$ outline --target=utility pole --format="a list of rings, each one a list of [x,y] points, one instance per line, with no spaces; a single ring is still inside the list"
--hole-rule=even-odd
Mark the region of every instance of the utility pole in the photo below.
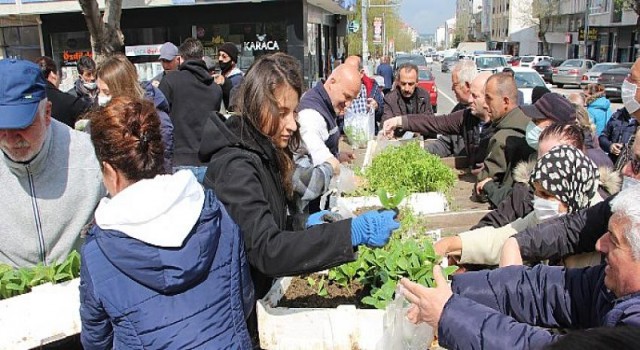
[[[585,16],[584,23],[584,33],[583,37],[584,41],[584,54],[583,58],[588,60],[588,53],[587,55],[588,47],[588,42],[589,22],[590,2],[589,0],[586,0]]]
[[[363,62],[367,62],[367,59],[369,55],[368,46],[368,21],[367,16],[368,8],[367,4],[368,0],[361,0],[361,11],[362,43],[362,58]]]

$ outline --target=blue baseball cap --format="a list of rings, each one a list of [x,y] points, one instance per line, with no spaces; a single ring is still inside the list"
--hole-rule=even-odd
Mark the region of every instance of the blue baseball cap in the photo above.
[[[46,82],[43,77],[39,66],[29,61],[12,59],[1,59],[0,64],[0,129],[23,129],[29,126],[33,123],[40,101],[46,98]]]

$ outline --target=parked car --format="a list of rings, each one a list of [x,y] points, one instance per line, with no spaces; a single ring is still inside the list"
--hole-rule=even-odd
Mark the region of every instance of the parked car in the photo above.
[[[559,89],[566,85],[568,84],[580,86],[582,75],[592,68],[596,63],[595,61],[583,59],[569,59],[564,62],[553,70],[553,74],[552,76],[553,82]]]
[[[432,72],[426,67],[420,66],[418,70],[418,85],[430,93],[430,102],[434,113],[438,112],[437,111],[437,107],[438,91],[435,82],[435,78]]]
[[[494,73],[501,72],[503,71],[503,69],[509,66],[504,56],[502,55],[477,55],[479,56],[474,56],[474,60],[476,64],[478,71],[490,71]]]
[[[514,77],[518,90],[522,92],[523,94],[525,104],[531,104],[532,100],[532,92],[534,87],[539,86],[551,88],[551,84],[546,84],[545,82],[537,71],[531,68],[515,67],[510,68],[514,71]]]
[[[553,69],[552,61],[548,60],[543,60],[538,63],[532,67],[541,76],[545,82],[552,83],[552,79]]]
[[[541,62],[546,60],[551,61],[553,57],[547,56],[522,56],[520,60],[520,67],[531,68]]]
[[[601,74],[606,71],[615,68],[631,68],[632,63],[598,63],[591,69],[582,76],[581,80],[580,87],[583,88],[589,84],[598,82],[598,79]]]
[[[401,65],[405,63],[412,63],[416,65],[417,66],[426,66],[427,64],[425,57],[419,54],[398,54],[396,57],[394,64],[394,71]]]
[[[520,62],[521,58],[517,56],[513,56],[509,61],[508,59],[508,64],[513,67],[516,67],[520,66]]]
[[[597,82],[603,85],[605,89],[605,94],[607,98],[612,99],[621,99],[621,88],[622,84],[626,78],[630,73],[630,68],[624,67],[620,67],[618,68],[613,68],[601,73],[599,77]]]
[[[450,72],[452,68],[459,60],[456,56],[449,56],[451,57],[446,57],[442,60],[441,67],[441,72]]]

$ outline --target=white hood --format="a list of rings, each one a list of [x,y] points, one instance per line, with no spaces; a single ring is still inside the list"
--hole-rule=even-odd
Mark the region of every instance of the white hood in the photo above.
[[[205,199],[204,190],[190,170],[183,170],[171,175],[159,175],[152,179],[141,180],[125,189],[112,198],[103,198],[95,212],[96,223],[102,230],[114,230],[122,232],[131,237],[152,245],[162,247],[181,247],[186,238],[199,218]]]

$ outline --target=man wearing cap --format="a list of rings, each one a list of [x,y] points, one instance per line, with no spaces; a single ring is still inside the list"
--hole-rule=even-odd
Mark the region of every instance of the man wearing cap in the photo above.
[[[487,155],[484,161],[484,167],[477,176],[478,181],[475,188],[476,193],[485,195],[494,208],[509,194],[513,183],[512,169],[520,162],[527,159],[534,150],[528,146],[525,137],[526,129],[529,119],[517,105],[517,88],[514,78],[508,73],[498,73],[491,76],[488,80],[485,87],[485,109],[488,113],[496,132],[489,142]]]
[[[235,44],[227,42],[219,47],[218,52],[218,63],[220,67],[221,73],[220,75],[215,75],[216,83],[222,87],[223,95],[223,101],[227,109],[229,109],[232,92],[231,92],[233,88],[240,85],[245,74],[237,67],[238,56],[239,52]]]
[[[45,265],[64,260],[73,249],[78,249],[81,243],[80,234],[84,226],[91,222],[95,207],[106,192],[102,184],[101,170],[88,135],[74,130],[51,118],[51,105],[46,96],[46,83],[37,64],[21,60],[5,59],[0,61],[0,146],[2,153],[0,163],[0,176],[2,183],[0,192],[0,262],[16,267],[32,266],[40,263]]]
[[[163,78],[168,72],[177,70],[180,64],[180,60],[179,51],[177,47],[173,43],[169,42],[165,42],[160,48],[160,52],[159,61],[162,63],[163,71],[157,75],[152,79],[152,84],[157,88]]]

